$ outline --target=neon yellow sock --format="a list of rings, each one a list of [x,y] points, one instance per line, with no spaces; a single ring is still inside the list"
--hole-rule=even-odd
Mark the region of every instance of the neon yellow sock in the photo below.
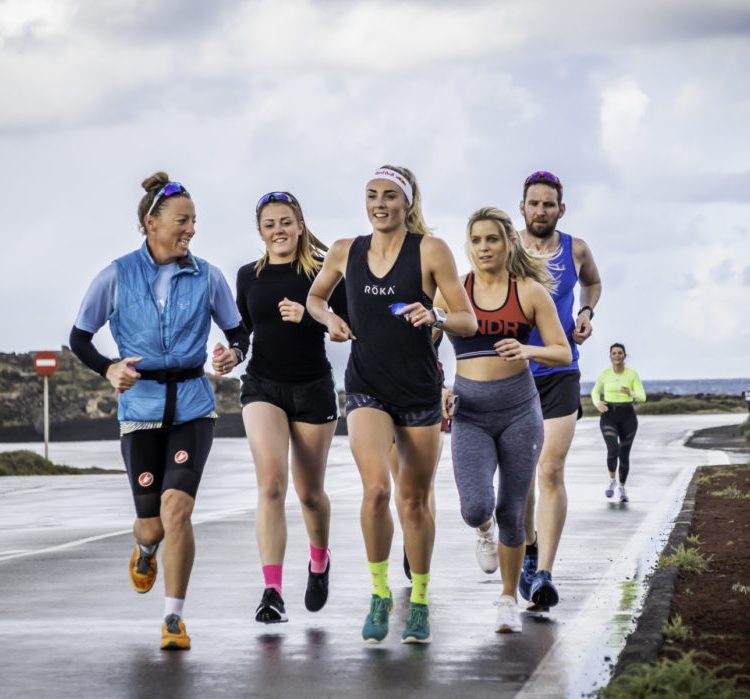
[[[430,573],[420,574],[412,571],[412,588],[410,602],[427,605],[429,602],[428,586],[429,586]]]
[[[388,560],[378,562],[368,562],[368,565],[372,580],[372,593],[384,599],[390,598],[390,591],[388,585]]]

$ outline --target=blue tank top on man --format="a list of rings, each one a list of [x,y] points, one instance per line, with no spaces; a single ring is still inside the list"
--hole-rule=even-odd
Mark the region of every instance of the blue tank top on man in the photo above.
[[[557,289],[551,293],[560,321],[569,343],[572,354],[572,362],[568,366],[552,368],[530,361],[529,366],[533,376],[541,376],[564,371],[578,371],[578,346],[572,339],[572,335],[575,328],[575,319],[573,315],[573,308],[575,300],[575,287],[578,281],[578,277],[572,251],[572,236],[559,230],[560,244],[556,255],[550,259],[548,265],[551,273],[558,283]],[[544,346],[538,330],[534,327],[529,340],[529,345]]]

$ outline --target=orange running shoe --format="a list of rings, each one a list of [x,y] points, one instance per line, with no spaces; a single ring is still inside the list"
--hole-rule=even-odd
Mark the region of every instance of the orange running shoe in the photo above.
[[[137,543],[129,561],[129,569],[131,581],[136,592],[141,593],[146,593],[153,587],[157,574],[157,568],[156,551],[150,555],[143,553]]]
[[[162,626],[162,637],[160,647],[163,650],[189,650],[191,646],[191,639],[187,634],[184,622],[177,614],[171,614],[166,617]]]

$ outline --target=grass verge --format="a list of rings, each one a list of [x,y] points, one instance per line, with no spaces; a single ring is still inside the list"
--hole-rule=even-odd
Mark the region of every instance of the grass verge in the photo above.
[[[119,470],[105,469],[96,467],[86,468],[79,468],[56,464],[36,453],[28,450],[14,450],[16,451],[0,452],[0,476],[37,475],[91,474],[104,473],[123,473]]]

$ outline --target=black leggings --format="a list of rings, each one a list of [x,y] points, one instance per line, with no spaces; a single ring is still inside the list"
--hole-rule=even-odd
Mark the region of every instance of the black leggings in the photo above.
[[[619,483],[625,484],[629,471],[629,460],[632,444],[637,431],[638,423],[637,416],[633,406],[629,404],[621,405],[615,405],[609,404],[607,412],[600,414],[600,427],[607,449],[607,468],[610,473],[614,473],[617,469],[618,460],[619,458]]]

